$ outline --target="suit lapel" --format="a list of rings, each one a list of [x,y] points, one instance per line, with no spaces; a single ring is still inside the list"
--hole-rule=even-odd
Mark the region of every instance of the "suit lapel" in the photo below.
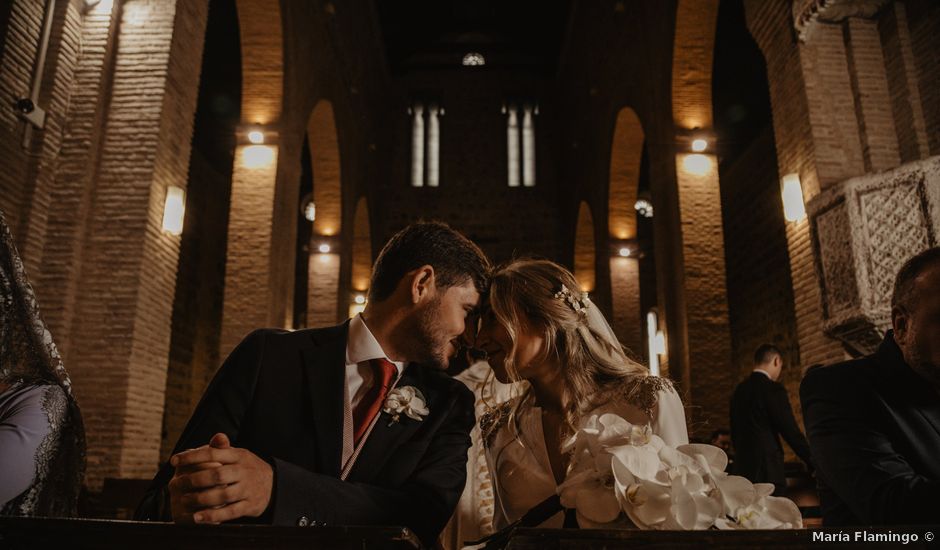
[[[346,343],[348,334],[348,322],[325,335],[321,336],[313,346],[303,350],[310,410],[314,422],[317,447],[317,462],[320,473],[338,477],[342,458]]]
[[[368,437],[348,477],[349,481],[370,481],[381,469],[389,458],[401,444],[408,440],[421,426],[425,420],[419,421],[401,415],[397,422],[393,421],[392,416],[384,412],[380,412],[380,416]],[[423,378],[418,365],[412,364],[407,366],[396,386],[398,388],[408,386],[412,386],[418,389],[424,395],[428,407],[433,415],[434,399],[434,394],[427,384],[423,384]]]

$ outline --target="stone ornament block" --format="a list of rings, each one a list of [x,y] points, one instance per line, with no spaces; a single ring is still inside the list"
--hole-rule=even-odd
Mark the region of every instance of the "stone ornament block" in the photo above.
[[[794,27],[800,40],[806,43],[816,25],[823,24],[834,24],[839,23],[851,17],[856,17],[868,19],[875,17],[889,2],[889,0],[793,0],[791,7]]]
[[[896,273],[906,260],[929,247],[936,246],[940,228],[940,155],[925,160],[909,163],[893,170],[848,179],[820,193],[807,204],[812,238],[812,249],[823,309],[823,328],[828,335],[843,342],[849,352],[855,356],[873,353],[891,324],[890,303]]]

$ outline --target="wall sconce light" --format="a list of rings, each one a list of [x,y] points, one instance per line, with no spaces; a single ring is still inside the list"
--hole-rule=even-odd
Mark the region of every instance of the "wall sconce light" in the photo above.
[[[485,59],[483,55],[478,52],[470,52],[463,56],[462,63],[463,66],[481,66],[485,65]]]
[[[94,10],[105,13],[110,12],[113,6],[113,0],[84,0],[84,12],[86,13],[90,12]]]
[[[639,215],[646,218],[652,218],[654,214],[653,204],[648,200],[644,198],[640,198],[636,201],[634,206]]]
[[[185,209],[185,192],[182,188],[175,186],[169,186],[167,189],[164,208],[164,214],[162,224],[163,231],[174,236],[178,236],[182,233]]]
[[[306,220],[310,222],[314,222],[316,218],[316,208],[315,204],[313,200],[312,194],[308,194],[301,200],[301,213]]]
[[[329,244],[323,243],[318,246],[318,252],[322,254],[327,254],[331,252],[331,247]]]
[[[648,349],[650,373],[658,376],[660,373],[660,361],[659,356],[666,354],[664,333],[659,329],[658,320],[658,316],[655,310],[650,310],[647,314],[647,329]]]
[[[698,153],[703,152],[708,148],[708,141],[703,138],[697,138],[692,141],[691,146],[691,150]]]
[[[348,316],[351,318],[354,317],[365,310],[367,302],[366,295],[360,292],[354,292],[352,296],[352,300],[349,306]]]
[[[791,173],[783,176],[782,181],[781,188],[785,219],[790,222],[797,222],[802,220],[806,217],[806,213],[800,179],[798,173]]]
[[[259,130],[253,130],[248,132],[247,136],[248,140],[251,144],[259,145],[264,144],[265,137],[263,132]]]
[[[640,242],[636,239],[611,239],[610,244],[610,253],[611,257],[628,258],[638,259],[643,257],[643,251]]]

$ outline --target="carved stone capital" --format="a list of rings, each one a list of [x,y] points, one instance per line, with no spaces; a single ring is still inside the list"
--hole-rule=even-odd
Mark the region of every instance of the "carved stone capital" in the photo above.
[[[815,26],[821,23],[838,23],[851,17],[872,18],[887,4],[889,0],[793,0],[792,7],[794,26],[801,41],[805,41]]]
[[[936,244],[940,228],[940,155],[922,161],[912,162],[893,170],[848,179],[820,193],[807,204],[811,230],[814,260],[823,308],[824,329],[829,335],[842,341],[851,353],[861,355],[873,352],[890,326],[890,301],[896,274],[904,262],[912,256]]]

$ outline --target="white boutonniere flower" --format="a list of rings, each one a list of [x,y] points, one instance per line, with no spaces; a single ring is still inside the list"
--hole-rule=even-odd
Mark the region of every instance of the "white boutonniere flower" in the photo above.
[[[399,422],[402,414],[417,421],[422,421],[424,416],[429,414],[425,398],[421,392],[416,388],[412,386],[397,387],[390,391],[384,403],[383,411],[392,417],[392,422]]]

